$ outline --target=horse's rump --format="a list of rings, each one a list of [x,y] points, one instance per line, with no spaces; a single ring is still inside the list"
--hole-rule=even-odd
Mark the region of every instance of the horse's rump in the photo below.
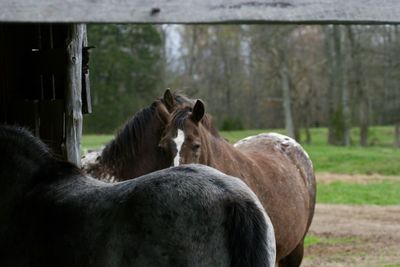
[[[312,162],[308,154],[298,142],[287,136],[276,133],[264,133],[253,136],[250,136],[238,141],[233,146],[246,154],[250,154],[254,153],[263,154],[263,156],[277,157],[277,153],[286,156],[289,161],[293,164],[300,174],[308,191],[308,195],[310,199],[308,228],[311,223],[312,218],[314,213],[316,193],[316,181]]]
[[[250,151],[256,151],[260,153],[265,154],[272,152],[274,153],[279,152],[287,156],[300,172],[305,181],[309,186],[313,186],[315,184],[313,164],[306,151],[302,147],[302,146],[293,139],[287,136],[275,133],[264,133],[253,136],[250,136],[238,141],[234,145],[237,149],[243,152]]]

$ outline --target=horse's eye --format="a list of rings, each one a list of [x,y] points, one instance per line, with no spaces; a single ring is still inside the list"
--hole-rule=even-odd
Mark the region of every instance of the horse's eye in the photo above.
[[[193,144],[192,145],[192,150],[194,150],[194,151],[199,149],[200,148],[200,144],[199,143],[195,143]]]

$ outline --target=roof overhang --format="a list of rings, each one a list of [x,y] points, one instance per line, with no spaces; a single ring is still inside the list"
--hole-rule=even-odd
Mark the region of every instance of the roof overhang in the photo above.
[[[320,24],[392,24],[400,22],[400,0],[394,0],[289,0],[148,0],[1,0],[0,13],[0,22],[43,23],[154,23],[158,24],[171,23],[283,23]]]

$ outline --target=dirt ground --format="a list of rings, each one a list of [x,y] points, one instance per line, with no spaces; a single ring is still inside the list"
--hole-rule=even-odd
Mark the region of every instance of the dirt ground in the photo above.
[[[369,205],[361,206],[318,204],[316,210],[314,218],[309,233],[319,238],[320,242],[314,245],[309,246],[305,251],[305,256],[302,266],[327,266],[331,267],[348,266],[367,267],[365,266],[378,267],[387,267],[400,266],[400,206],[377,206]],[[362,183],[375,182],[384,179],[400,179],[400,177],[384,177],[377,175],[368,176],[354,175],[341,175],[319,174],[317,178],[318,183],[328,183],[337,180],[350,181],[358,183]]]

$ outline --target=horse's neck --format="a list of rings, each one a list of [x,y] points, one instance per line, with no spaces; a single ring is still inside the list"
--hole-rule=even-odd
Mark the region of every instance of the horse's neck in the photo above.
[[[208,130],[207,132],[206,142],[207,144],[207,151],[206,155],[200,163],[210,166],[230,175],[238,176],[240,173],[240,168],[238,162],[241,164],[248,162],[250,160],[242,152],[238,150],[232,145],[223,138],[221,137],[212,135]]]
[[[156,150],[158,145],[157,141],[162,137],[159,136],[158,130],[160,126],[154,123],[158,122],[151,122],[144,125],[145,127],[139,139],[143,139],[144,140],[131,139],[128,144],[123,144],[123,140],[118,140],[119,136],[110,143],[109,147],[104,150],[102,156],[102,164],[104,164],[109,175],[114,176],[116,180],[123,180],[133,178],[143,174],[158,170],[149,166],[148,162],[157,160],[158,155]]]
[[[7,183],[13,184],[17,184],[21,188],[27,184],[30,184],[32,180],[36,174],[41,168],[43,164],[39,161],[37,161],[33,158],[26,157],[25,155],[20,155],[14,156],[14,155],[8,158],[5,158],[8,155],[4,155],[4,158],[0,157],[0,178],[2,178],[2,184],[8,185]]]

